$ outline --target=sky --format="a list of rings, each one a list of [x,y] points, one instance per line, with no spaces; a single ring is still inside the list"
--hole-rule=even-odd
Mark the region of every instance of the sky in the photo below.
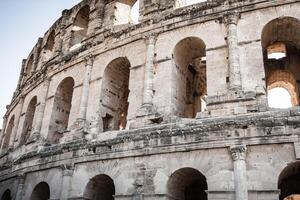
[[[2,123],[3,117],[6,111],[6,105],[10,104],[13,93],[16,88],[21,68],[22,59],[26,58],[36,43],[39,37],[42,37],[55,21],[61,16],[61,12],[65,9],[69,9],[81,1],[82,0],[1,0],[0,25],[0,130],[2,127]]]

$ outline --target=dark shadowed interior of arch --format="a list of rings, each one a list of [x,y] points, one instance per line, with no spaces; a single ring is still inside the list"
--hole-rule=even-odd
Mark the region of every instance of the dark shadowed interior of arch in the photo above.
[[[14,129],[15,123],[14,125],[15,118],[14,114],[10,119],[5,131],[5,134],[3,140],[2,149],[7,149],[9,146],[10,141],[13,129]]]
[[[278,189],[280,189],[280,200],[284,200],[288,197],[291,199],[292,196],[296,196],[296,194],[299,198],[300,192],[300,162],[296,162],[296,163],[289,164],[281,173],[279,177],[278,184]]]
[[[266,85],[268,91],[276,87],[286,89],[291,97],[291,105],[295,106],[299,105],[300,63],[300,41],[299,37],[300,31],[300,21],[294,18],[290,17],[283,17],[274,20],[268,23],[264,28],[262,34],[262,45],[264,57],[264,62],[266,78]],[[279,98],[280,94],[276,97]]]
[[[19,145],[20,144],[21,145],[25,144],[28,139],[30,136],[31,132],[33,129],[33,123],[34,117],[36,110],[37,101],[37,97],[36,96],[32,98],[28,106],[26,111],[25,116],[22,132]]]
[[[55,30],[52,30],[47,39],[43,53],[43,57],[45,61],[49,60],[53,54],[54,47],[55,41]]]
[[[115,188],[113,180],[108,176],[103,174],[102,175],[98,175],[92,178],[88,183],[85,189],[84,195],[84,199],[87,200],[113,200],[114,198],[115,192]]]
[[[8,190],[6,190],[3,194],[1,198],[1,200],[11,200],[12,199],[11,196],[11,192],[8,188]]]
[[[53,108],[52,112],[50,125],[49,130],[48,140],[52,143],[58,143],[60,138],[64,135],[62,134],[67,131],[69,120],[70,112],[72,104],[72,98],[73,94],[74,82],[73,78],[69,77],[67,77],[60,83],[55,94]]]
[[[49,200],[50,198],[50,189],[47,183],[43,182],[42,182],[38,184],[34,189],[31,195],[30,200]]]
[[[175,200],[173,199],[180,200],[207,200],[207,195],[205,191],[208,189],[206,179],[204,175],[202,173],[195,169],[191,168],[183,168],[174,172],[170,177],[167,185],[168,197],[169,200]]]
[[[102,117],[103,127],[103,131],[116,130],[121,130],[126,127],[127,119],[127,115],[129,103],[128,104],[129,88],[130,64],[127,58],[118,58],[109,63],[106,68],[104,73],[101,92],[101,96],[100,100],[103,112],[101,113]]]
[[[86,5],[79,10],[75,18],[72,29],[71,43],[70,48],[74,47],[74,45],[80,44],[87,34],[89,22],[90,8],[90,7]]]
[[[25,73],[26,78],[30,77],[31,73],[33,69],[33,61],[34,57],[33,54],[32,54],[27,62]]]
[[[206,47],[204,43],[201,39],[194,37],[190,37],[180,41],[176,46],[173,53],[173,59],[175,64],[173,72],[175,88],[174,87],[173,98],[176,109],[174,113],[178,116],[188,118],[194,118],[198,112],[204,111],[206,107],[205,98],[207,94],[206,65]]]

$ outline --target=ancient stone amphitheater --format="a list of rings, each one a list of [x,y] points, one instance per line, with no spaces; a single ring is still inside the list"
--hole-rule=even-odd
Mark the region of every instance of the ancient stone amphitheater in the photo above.
[[[108,200],[285,200],[299,199],[300,189],[300,125],[300,62],[300,0],[209,0],[190,5],[183,1],[173,0],[84,0],[71,9],[63,11],[62,15],[36,44],[27,59],[23,60],[18,85],[5,115],[1,137],[0,172],[0,200],[56,200],[95,199]],[[288,92],[290,101],[285,109],[271,108],[268,99],[269,91],[280,88]],[[135,24],[129,15],[134,5],[139,7],[139,21]]]

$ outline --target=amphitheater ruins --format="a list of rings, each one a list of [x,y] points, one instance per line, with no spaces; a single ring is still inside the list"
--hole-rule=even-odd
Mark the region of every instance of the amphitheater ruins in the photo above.
[[[0,172],[0,200],[77,200],[81,199],[92,200],[254,200],[299,200],[300,188],[300,106],[300,37],[300,0],[208,0],[189,5],[183,0],[83,0],[69,10],[63,10],[62,15],[36,44],[27,58],[23,60],[17,88],[5,115],[1,137]],[[280,88],[286,91],[290,101],[285,109],[269,107],[269,91]],[[139,8],[139,20],[134,22],[130,14],[134,5]]]

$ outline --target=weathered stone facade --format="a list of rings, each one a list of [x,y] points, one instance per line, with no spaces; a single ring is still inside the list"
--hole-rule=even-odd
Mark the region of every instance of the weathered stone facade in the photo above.
[[[23,60],[17,89],[4,117],[3,128],[1,136],[0,175],[0,199],[32,200],[41,199],[82,199],[157,200],[161,199],[176,200],[208,199],[213,200],[271,200],[296,199],[300,191],[300,144],[299,140],[300,120],[299,95],[300,68],[300,0],[210,0],[177,9],[178,2],[174,0],[139,0],[139,23],[133,25],[127,14],[136,1],[124,1],[84,0],[71,9],[63,11],[62,16],[38,41],[27,59]],[[268,107],[267,90],[277,86],[285,87],[292,96],[293,107],[289,109],[272,109]],[[268,59],[269,45],[285,43],[286,57],[280,60]]]

